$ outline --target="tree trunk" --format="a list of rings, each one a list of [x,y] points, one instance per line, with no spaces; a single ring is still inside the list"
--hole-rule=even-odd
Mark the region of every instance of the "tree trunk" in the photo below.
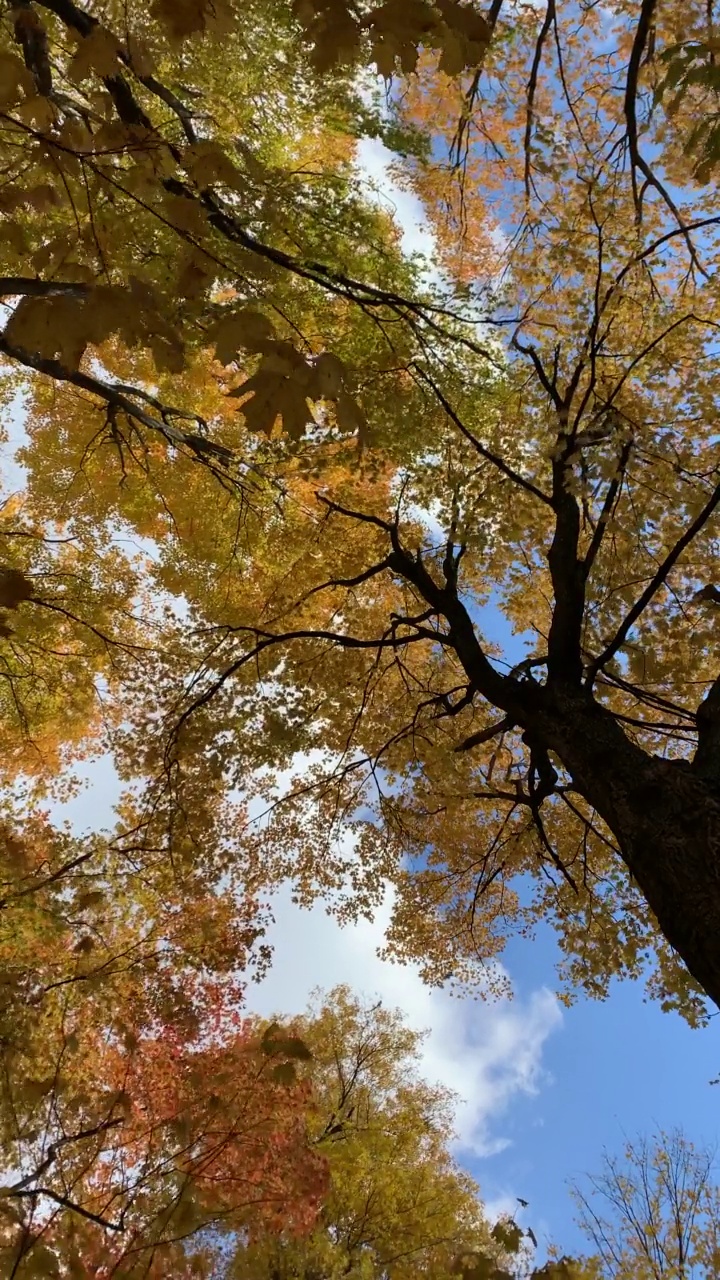
[[[685,760],[670,761],[651,756],[630,741],[614,718],[591,698],[575,692],[543,690],[531,728],[560,759],[580,794],[596,809],[614,835],[628,869],[656,917],[662,933],[684,961],[695,980],[720,1007],[720,793]]]

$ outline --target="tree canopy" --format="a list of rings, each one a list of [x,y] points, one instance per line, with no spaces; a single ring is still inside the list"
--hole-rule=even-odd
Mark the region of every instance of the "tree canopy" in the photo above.
[[[166,1045],[176,1036],[185,1053],[214,1053],[206,1010],[228,1018],[242,1002],[242,971],[269,960],[261,938],[268,892],[288,879],[303,904],[320,897],[345,920],[372,912],[389,887],[394,897],[387,954],[419,962],[429,982],[492,986],[505,939],[547,920],[557,929],[566,989],[604,996],[612,976],[647,974],[652,993],[696,1023],[720,997],[720,680],[713,641],[720,588],[714,583],[720,482],[717,427],[717,47],[712,4],[674,0],[461,3],[240,0],[16,0],[0,17],[0,348],[7,463],[0,517],[0,717],[3,731],[2,1118],[21,1193],[38,1203],[41,1170],[60,1179],[46,1190],[69,1200],[74,1134],[88,1132],[103,1153],[78,1175],[81,1207],[97,1216],[110,1169],[123,1168],[116,1210],[130,1216],[126,1177],[142,1146],[138,1131],[115,1124],[124,1071],[144,1090],[123,1037],[149,1046],[142,1067],[172,1076]],[[434,263],[405,252],[398,218],[369,192],[356,159],[361,138],[392,150],[397,181],[421,201],[438,246]],[[108,756],[124,786],[113,829],[71,834],[47,807],[70,792],[78,761]],[[170,1203],[157,1183],[144,1220],[164,1232]],[[82,1092],[101,1043],[108,1096]],[[245,1054],[239,1029],[216,1052]],[[64,1076],[66,1054],[85,1065]]]
[[[447,1148],[453,1134],[451,1099],[445,1090],[428,1085],[417,1073],[417,1059],[421,1036],[406,1025],[398,1011],[367,1003],[341,987],[315,1003],[306,1016],[289,1024],[313,1054],[310,1066],[315,1107],[311,1131],[328,1162],[330,1188],[311,1234],[302,1237],[266,1234],[253,1248],[239,1248],[230,1273],[239,1280],[290,1280],[298,1276],[357,1276],[359,1280],[386,1275],[394,1280],[451,1275],[457,1256],[484,1248],[497,1264],[504,1258],[484,1217],[477,1185],[456,1163]]]
[[[717,1274],[720,1263],[720,1192],[715,1180],[715,1151],[694,1145],[679,1131],[668,1133],[660,1131],[650,1140],[642,1138],[628,1143],[622,1159],[606,1153],[601,1172],[588,1178],[574,1190],[580,1211],[580,1222],[595,1252],[598,1274],[618,1280],[688,1280]]]
[[[242,966],[252,937],[228,911],[228,903],[196,883],[192,913],[170,877],[147,867],[143,875],[97,848],[75,843],[36,821],[19,835],[3,827],[3,881],[10,889],[2,904],[0,1023],[0,1273],[4,1276],[189,1276],[206,1274],[214,1250],[195,1241],[197,1234],[257,1233],[277,1227],[300,1232],[311,1226],[327,1186],[326,1162],[308,1137],[309,1084],[295,1077],[294,1061],[304,1051],[293,1038],[268,1042],[242,1014],[242,988],[232,970]]]

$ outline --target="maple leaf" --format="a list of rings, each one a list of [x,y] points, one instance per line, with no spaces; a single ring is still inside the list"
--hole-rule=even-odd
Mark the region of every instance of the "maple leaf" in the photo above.
[[[493,1239],[507,1252],[515,1254],[519,1251],[523,1236],[523,1231],[514,1221],[510,1220],[499,1219],[494,1226],[491,1233]]]
[[[278,416],[282,419],[283,428],[292,439],[300,438],[313,418],[307,401],[312,392],[312,377],[314,370],[288,342],[273,342],[263,356],[258,371],[229,393],[230,398],[243,398],[241,409],[250,430],[271,436]]]
[[[101,78],[116,75],[118,71],[118,61],[119,47],[114,37],[98,23],[87,36],[82,37],[68,68],[68,74],[71,79],[79,84],[93,74]]]
[[[0,566],[0,607],[7,609],[16,609],[22,601],[30,599],[35,595],[33,585],[20,570],[5,566]]]
[[[17,304],[5,329],[5,335],[9,343],[17,346],[42,359],[57,359],[69,369],[77,369],[88,342],[87,313],[82,299],[72,297],[40,298],[25,297]]]
[[[226,0],[154,0],[153,11],[165,28],[172,39],[180,41],[196,34],[208,31],[220,34],[232,29],[235,13],[231,4]]]
[[[223,364],[227,365],[235,359],[240,348],[253,352],[260,352],[275,341],[274,329],[268,318],[261,312],[250,307],[244,307],[223,316],[218,320],[213,332],[216,358]]]
[[[199,141],[186,148],[183,155],[183,165],[189,175],[198,186],[202,188],[218,183],[229,187],[234,190],[242,190],[246,181],[219,143],[211,139]]]
[[[11,108],[24,97],[32,95],[35,87],[32,75],[26,68],[20,58],[16,54],[0,49],[0,106],[5,110]]]

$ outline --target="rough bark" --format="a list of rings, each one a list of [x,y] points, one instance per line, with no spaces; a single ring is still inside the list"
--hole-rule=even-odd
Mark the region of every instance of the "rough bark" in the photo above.
[[[597,810],[615,836],[625,864],[653,912],[666,939],[681,956],[694,979],[716,1004],[720,1005],[720,795],[709,780],[687,760],[670,761],[651,756],[629,741],[614,717],[591,698],[567,697],[559,700],[553,696],[554,707],[535,713],[541,735],[565,766],[579,792]]]

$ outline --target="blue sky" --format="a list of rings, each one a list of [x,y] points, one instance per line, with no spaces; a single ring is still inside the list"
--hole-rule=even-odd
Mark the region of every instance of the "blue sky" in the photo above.
[[[603,1149],[619,1153],[628,1139],[660,1129],[682,1128],[688,1138],[700,1144],[720,1145],[720,1086],[711,1083],[720,1073],[720,1013],[712,1017],[708,1028],[693,1031],[676,1013],[663,1013],[658,1004],[646,998],[642,982],[614,981],[607,1001],[583,998],[562,1013],[562,1024],[543,1045],[540,1092],[530,1097],[518,1094],[503,1126],[512,1143],[489,1162],[469,1161],[469,1166],[484,1188],[507,1187],[531,1203],[519,1220],[533,1227],[539,1221],[543,1233],[569,1252],[582,1248],[583,1240],[574,1222],[567,1183],[599,1168]],[[503,958],[520,1000],[538,986],[557,991],[556,965],[560,954],[550,926],[540,929],[535,940],[512,939]],[[488,638],[502,644],[506,659],[518,661],[527,654],[522,637],[513,636],[502,614],[491,606],[482,611],[482,628]]]
[[[531,1224],[535,1215],[568,1252],[582,1244],[574,1224],[565,1181],[598,1168],[603,1148],[619,1153],[626,1139],[656,1129],[680,1126],[694,1142],[714,1144],[720,1139],[720,1087],[709,1083],[720,1071],[720,1024],[715,1017],[706,1029],[690,1030],[676,1014],[662,1012],[657,1004],[646,1002],[641,983],[615,981],[609,998],[604,1003],[583,999],[563,1013],[562,1026],[547,1039],[542,1058],[544,1081],[534,1098],[517,1098],[505,1125],[513,1144],[482,1168],[482,1162],[471,1165],[482,1185],[504,1179],[531,1204],[523,1219]],[[558,950],[548,928],[533,942],[512,942],[505,962],[520,995],[541,982],[554,989],[553,968]]]

